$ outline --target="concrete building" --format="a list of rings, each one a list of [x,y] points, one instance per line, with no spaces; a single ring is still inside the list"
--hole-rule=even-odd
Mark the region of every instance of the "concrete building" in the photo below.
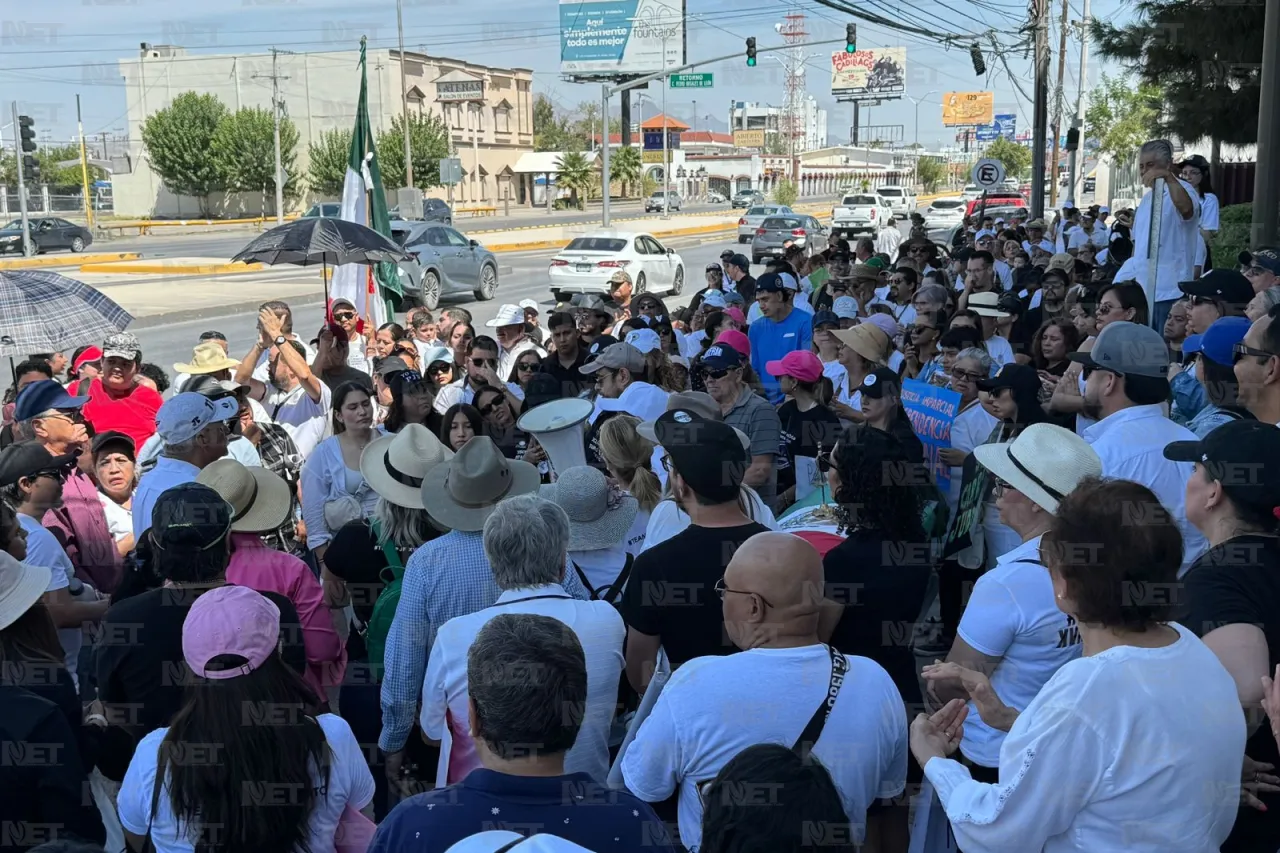
[[[488,67],[459,60],[405,51],[404,67],[410,112],[441,114],[450,127],[455,155],[462,159],[463,181],[454,190],[455,205],[497,205],[506,197],[518,201],[514,169],[522,154],[533,151],[533,115],[532,70]],[[271,108],[273,59],[270,53],[229,55],[189,54],[180,46],[144,45],[138,56],[118,62],[124,80],[132,172],[112,176],[116,213],[131,216],[196,216],[200,210],[197,199],[173,196],[150,169],[141,140],[144,120],[188,90],[216,95],[233,111],[243,107]],[[328,130],[353,128],[359,88],[358,49],[306,54],[281,53],[275,60],[281,103],[300,133],[294,170],[305,176],[308,166],[308,145]],[[401,115],[401,54],[393,49],[367,50],[369,114],[374,135],[390,127],[393,116]],[[225,198],[216,193],[210,204],[218,213],[255,215],[272,207],[256,193],[241,193]],[[307,191],[293,207],[304,207],[316,198]],[[446,188],[435,188],[428,194],[446,198]],[[389,204],[393,203],[395,187],[387,186]]]
[[[767,148],[786,143],[778,141],[786,126],[786,111],[784,107],[764,105],[753,102],[736,101],[731,103],[729,114],[729,131],[747,129],[760,129],[766,132]],[[808,94],[802,102],[801,122],[804,134],[798,141],[799,151],[809,151],[827,147],[828,114],[826,110],[818,107],[816,98]],[[783,147],[772,150],[785,151]]]

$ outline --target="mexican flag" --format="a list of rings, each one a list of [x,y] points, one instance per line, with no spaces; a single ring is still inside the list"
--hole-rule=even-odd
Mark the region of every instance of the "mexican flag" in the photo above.
[[[359,58],[360,84],[355,126],[353,131],[342,195],[340,218],[365,225],[391,239],[390,220],[368,110],[367,92],[366,39],[362,38]],[[375,329],[390,319],[394,312],[390,295],[402,295],[396,263],[387,262],[372,266],[351,264],[340,266],[335,270],[330,299],[345,298],[354,305],[360,318]]]

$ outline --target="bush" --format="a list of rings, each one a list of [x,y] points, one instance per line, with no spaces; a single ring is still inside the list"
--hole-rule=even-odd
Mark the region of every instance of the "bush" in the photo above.
[[[774,200],[777,204],[788,206],[795,204],[799,194],[796,186],[790,179],[780,179],[773,192]]]
[[[1223,268],[1232,268],[1236,265],[1239,253],[1249,248],[1252,224],[1252,204],[1238,204],[1222,208],[1220,212],[1220,229],[1210,242],[1214,265]]]

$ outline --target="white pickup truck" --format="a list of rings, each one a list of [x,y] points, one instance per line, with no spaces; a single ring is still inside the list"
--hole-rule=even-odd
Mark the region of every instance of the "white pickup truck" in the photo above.
[[[839,205],[834,207],[832,215],[832,231],[848,235],[868,234],[874,237],[881,228],[890,226],[894,218],[889,204],[876,193],[858,193],[844,196]]]

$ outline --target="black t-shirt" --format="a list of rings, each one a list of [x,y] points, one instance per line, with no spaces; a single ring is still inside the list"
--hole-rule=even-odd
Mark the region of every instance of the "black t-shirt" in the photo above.
[[[919,706],[921,697],[911,640],[912,628],[920,617],[932,570],[930,551],[925,541],[909,543],[888,540],[881,531],[856,530],[824,556],[824,572],[827,598],[847,606],[831,637],[831,644],[847,655],[861,655],[876,661],[890,674],[908,706]]]
[[[328,387],[331,392],[344,383],[349,382],[355,382],[360,383],[370,389],[374,387],[372,379],[369,374],[344,364],[340,367],[324,371],[317,374],[323,383]]]
[[[741,280],[735,283],[734,290],[741,295],[748,306],[755,301],[756,291],[756,279],[748,274]]]
[[[795,457],[817,458],[819,447],[829,450],[833,447],[842,431],[841,420],[828,407],[815,405],[806,411],[801,411],[794,400],[789,399],[780,406],[778,412],[781,425],[779,453],[776,458],[775,467],[778,473],[778,492],[795,486]]]
[[[721,602],[714,589],[737,548],[749,538],[769,529],[759,523],[750,522],[740,526],[724,528],[707,528],[692,525],[679,534],[641,553],[635,562],[621,602],[621,613],[628,626],[644,634],[660,637],[673,670],[694,657],[729,654],[738,651],[724,634]]]
[[[1264,633],[1268,647],[1268,674],[1273,673],[1280,660],[1280,539],[1259,535],[1241,535],[1212,548],[1196,560],[1184,578],[1184,598],[1178,621],[1201,638],[1221,626],[1240,623],[1257,625]],[[1242,806],[1231,834],[1221,848],[1224,853],[1255,851],[1272,853],[1280,848],[1280,794],[1259,793],[1259,797],[1268,808],[1268,813]],[[1280,766],[1280,751],[1268,725],[1264,722],[1247,741],[1245,754],[1254,760]]]
[[[561,383],[561,398],[575,398],[594,383],[594,377],[582,375],[579,369],[586,361],[588,346],[580,340],[577,355],[571,365],[567,367],[561,364],[560,358],[557,353],[550,353],[542,361],[538,371],[552,376]]]

